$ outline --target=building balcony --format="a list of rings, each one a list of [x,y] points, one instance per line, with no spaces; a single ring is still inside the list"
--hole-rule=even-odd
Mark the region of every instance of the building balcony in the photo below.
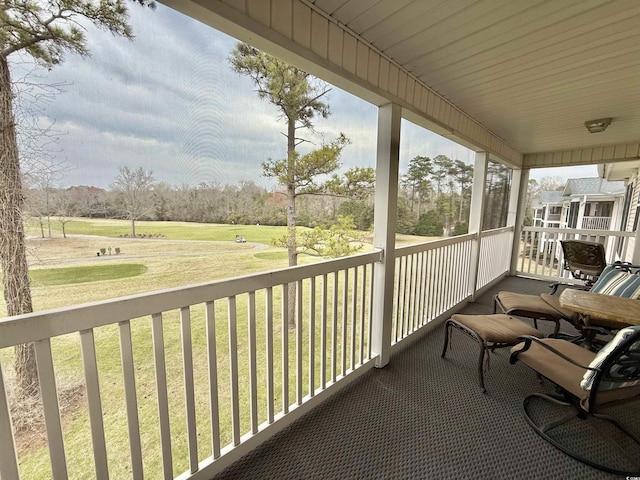
[[[600,230],[609,230],[611,225],[611,217],[599,217],[592,216],[588,217],[583,217],[581,229]]]

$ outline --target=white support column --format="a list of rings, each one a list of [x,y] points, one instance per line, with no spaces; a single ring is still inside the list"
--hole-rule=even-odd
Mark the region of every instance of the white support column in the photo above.
[[[378,129],[374,228],[373,247],[383,250],[383,260],[375,265],[373,278],[372,351],[376,357],[376,368],[384,367],[389,361],[391,338],[393,307],[395,255],[394,256],[397,203],[400,135],[401,107],[394,104],[388,104],[379,108],[378,117]]]
[[[526,212],[526,204],[528,192],[528,188],[530,169],[514,170],[513,175],[509,209],[509,215],[507,221],[507,226],[514,226],[514,231],[510,269],[509,275],[513,276],[516,275],[518,258],[520,247],[520,241],[522,234],[522,229]],[[513,188],[517,185],[517,189]]]
[[[640,265],[640,225],[636,226],[634,241],[634,247],[631,258],[631,263],[634,265]],[[640,206],[637,207],[640,208]]]
[[[585,194],[581,200],[580,199],[577,218],[577,223],[575,228],[579,229],[583,229],[583,221],[585,216],[585,212],[587,201],[587,197]]]
[[[477,152],[475,156],[474,172],[471,203],[469,221],[469,233],[476,233],[476,238],[472,246],[469,270],[469,292],[471,301],[475,301],[475,296],[477,281],[477,277],[480,255],[480,245],[484,207],[488,161],[488,152]]]

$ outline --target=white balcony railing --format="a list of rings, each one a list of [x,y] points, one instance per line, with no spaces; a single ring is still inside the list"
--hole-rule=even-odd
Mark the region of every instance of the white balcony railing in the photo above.
[[[612,263],[618,260],[627,260],[630,247],[630,241],[636,233],[604,230],[566,229],[523,227],[520,241],[520,250],[518,256],[516,273],[545,280],[558,281],[571,278],[570,272],[563,269],[563,255],[560,241],[567,239],[579,239],[604,244],[607,263]]]
[[[611,222],[611,217],[583,217],[581,229],[600,230],[609,230]]]
[[[477,235],[471,234],[396,249],[396,284],[394,290],[393,344],[407,337],[439,316],[468,298],[469,268],[471,261],[471,246]]]
[[[32,341],[35,345],[41,389],[49,460],[32,460],[33,451],[20,449],[12,425],[12,385],[11,352],[0,351],[0,442],[0,475],[3,480],[23,478],[158,478],[202,479],[211,477],[374,366],[372,328],[375,263],[381,261],[381,251],[237,278],[8,318],[0,320],[0,350]],[[470,285],[486,286],[509,269],[503,252],[511,248],[512,228],[506,228],[400,248],[396,252],[392,346],[434,320],[448,315],[470,298]],[[70,382],[81,385],[87,402],[79,404],[72,419],[61,419],[60,386]],[[295,328],[289,329],[287,314],[287,284],[297,284]],[[477,271],[478,281],[469,276]],[[474,248],[480,237],[481,249]],[[66,447],[84,445],[80,450]]]

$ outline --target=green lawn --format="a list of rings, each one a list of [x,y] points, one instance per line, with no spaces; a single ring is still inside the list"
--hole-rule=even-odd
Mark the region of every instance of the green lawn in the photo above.
[[[31,271],[30,275],[32,286],[36,287],[83,283],[88,282],[96,282],[137,276],[147,272],[147,267],[142,264],[117,264],[115,265],[100,265],[76,267],[67,267],[35,270]]]
[[[287,255],[284,249],[272,247],[272,240],[285,234],[286,227],[215,225],[206,225],[176,222],[138,222],[137,233],[162,234],[163,238],[130,239],[118,236],[128,233],[128,221],[78,219],[66,225],[69,238],[64,239],[54,221],[54,238],[39,238],[39,229],[32,224],[28,225],[28,246],[34,310],[55,308],[215,280],[286,267]],[[79,399],[71,398],[62,416],[70,478],[91,479],[94,475],[86,399],[83,393],[84,377],[79,334],[53,338],[52,347],[60,396],[81,389]],[[129,452],[118,326],[111,325],[94,330],[111,478],[129,478]],[[159,478],[161,467],[152,332],[149,317],[131,320],[131,327],[146,478]],[[182,368],[181,333],[179,311],[163,312],[164,339],[175,475],[188,468]],[[200,459],[210,455],[207,382],[208,374],[204,305],[191,307],[191,315]],[[227,354],[229,333],[226,300],[215,303],[216,323],[220,417],[223,445],[231,440],[230,389]],[[241,427],[244,433],[249,427],[247,297],[237,298],[238,322],[237,330],[240,376]],[[19,439],[19,458],[23,478],[45,478],[50,476],[46,444],[35,434],[29,434]],[[256,295],[258,360],[259,410],[260,422],[265,420],[265,313],[264,294]],[[289,402],[295,401],[295,331],[288,331],[289,345]],[[281,365],[281,324],[273,325],[275,377],[279,378]],[[4,349],[0,354],[6,377],[11,377],[13,349]],[[121,254],[96,256],[96,252],[107,247],[120,247]],[[274,318],[280,318],[280,291],[274,291]],[[426,240],[418,237],[400,237],[398,244]],[[310,263],[320,259],[301,255],[299,263]],[[234,243],[236,234],[244,236],[248,244]],[[281,401],[282,386],[276,386],[276,403]],[[303,356],[305,364],[310,362],[306,344]],[[320,361],[319,346],[316,342],[315,363]],[[336,333],[342,336],[342,327],[338,321]],[[321,298],[320,285],[316,285],[316,297]],[[350,331],[345,331],[346,341],[350,345]],[[307,296],[302,310],[308,312]],[[315,328],[320,338],[318,321]],[[329,299],[333,287],[329,285]]]
[[[254,242],[270,244],[274,238],[282,237],[286,232],[286,227],[282,226],[202,224],[187,222],[170,222],[136,221],[136,235],[161,235],[170,240],[199,240],[234,241],[237,235],[244,236],[247,242]],[[65,230],[68,235],[90,235],[114,237],[122,237],[129,236],[131,232],[131,226],[129,221],[104,219],[83,219],[74,220],[66,224]],[[26,227],[31,235],[37,235],[41,232],[35,221],[31,220]],[[54,218],[51,223],[52,229],[55,235],[62,235],[61,226]]]

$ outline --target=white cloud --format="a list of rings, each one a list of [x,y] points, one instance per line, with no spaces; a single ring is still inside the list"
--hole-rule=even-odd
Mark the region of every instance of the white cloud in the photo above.
[[[55,155],[75,167],[65,180],[68,185],[81,184],[108,187],[122,165],[153,170],[155,179],[176,185],[215,182],[223,184],[249,180],[270,187],[274,181],[261,177],[261,162],[286,156],[285,125],[276,108],[258,97],[250,80],[233,72],[227,59],[237,40],[159,4],[156,11],[131,6],[131,23],[136,37],[134,41],[118,38],[87,25],[88,46],[93,54],[87,58],[69,55],[64,63],[51,71],[46,80],[51,83],[68,82],[65,91],[44,107],[45,115],[57,121],[57,129],[65,133],[58,140],[62,151]],[[334,87],[327,97],[332,113],[328,119],[315,119],[316,133],[308,132],[303,135],[316,145],[333,140],[342,131],[352,141],[342,155],[344,167],[375,166],[376,148],[377,107]],[[465,148],[407,122],[403,122],[401,150],[401,171],[415,155],[435,156],[441,153],[465,161],[474,158]]]

